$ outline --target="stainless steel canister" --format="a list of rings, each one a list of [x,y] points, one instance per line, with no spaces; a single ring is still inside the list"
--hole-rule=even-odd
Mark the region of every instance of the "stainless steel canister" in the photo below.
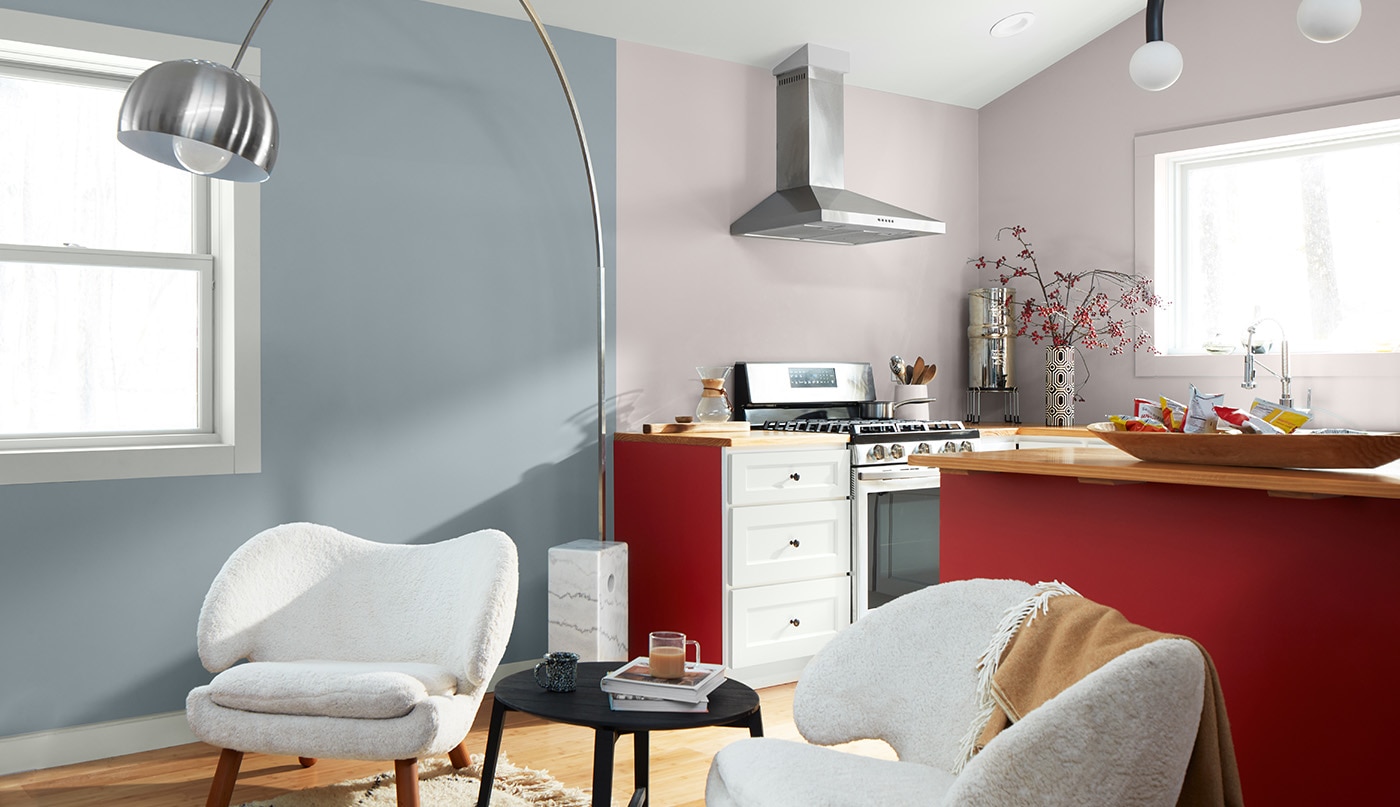
[[[1015,388],[1013,368],[1014,320],[1012,309],[1014,304],[1012,289],[1000,287],[975,289],[969,293],[969,388],[997,390]]]

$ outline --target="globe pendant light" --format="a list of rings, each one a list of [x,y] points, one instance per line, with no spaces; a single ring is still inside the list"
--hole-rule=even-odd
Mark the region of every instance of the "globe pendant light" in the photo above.
[[[1149,0],[1147,5],[1146,28],[1146,43],[1136,50],[1130,60],[1129,73],[1135,84],[1146,90],[1159,91],[1168,88],[1180,77],[1183,67],[1183,56],[1176,47],[1163,39],[1163,10],[1164,0]]]
[[[1362,13],[1362,6],[1360,0],[1302,0],[1297,13],[1297,21],[1300,31],[1310,40],[1320,43],[1332,43],[1344,38],[1354,30],[1358,24]]]

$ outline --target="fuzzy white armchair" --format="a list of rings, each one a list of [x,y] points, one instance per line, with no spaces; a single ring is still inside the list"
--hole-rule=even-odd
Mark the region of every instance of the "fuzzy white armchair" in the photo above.
[[[712,761],[706,793],[708,807],[948,805],[999,807],[1114,807],[1176,804],[1197,733],[1205,690],[1205,658],[1189,639],[1161,639],[1124,653],[1071,686],[996,736],[957,773],[968,731],[978,716],[977,664],[1006,613],[1035,594],[1036,588],[1020,581],[974,580],[942,584],[905,596],[875,610],[836,637],[810,662],[795,690],[793,711],[798,730],[812,745],[778,739],[744,739],[723,748]],[[898,754],[899,761],[872,758],[821,747],[865,738],[885,739]]]
[[[429,545],[391,545],[367,541],[325,526],[298,522],[271,528],[250,539],[230,556],[213,582],[200,612],[198,654],[208,671],[219,673],[209,684],[192,690],[187,699],[187,720],[198,739],[223,749],[208,799],[210,807],[228,806],[244,751],[295,756],[308,766],[318,758],[394,760],[400,807],[418,806],[417,759],[447,753],[456,767],[467,766],[465,739],[512,630],[518,586],[517,550],[506,534],[488,529]]]

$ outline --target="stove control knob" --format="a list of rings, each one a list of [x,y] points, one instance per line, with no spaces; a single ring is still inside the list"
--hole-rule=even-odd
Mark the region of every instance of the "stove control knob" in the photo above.
[[[955,443],[951,441],[947,441],[941,446],[938,453],[942,454],[951,453],[955,453],[957,449]]]
[[[914,453],[917,454],[931,454],[932,452],[931,446],[925,442],[921,442],[916,446]]]
[[[886,453],[883,445],[876,444],[870,448],[867,455],[869,459],[878,461],[884,459]]]
[[[973,445],[969,441],[965,440],[960,443],[958,450],[961,452],[964,451],[970,452],[974,451]]]
[[[893,459],[900,459],[904,457],[905,451],[902,444],[893,444],[890,448],[889,456]]]

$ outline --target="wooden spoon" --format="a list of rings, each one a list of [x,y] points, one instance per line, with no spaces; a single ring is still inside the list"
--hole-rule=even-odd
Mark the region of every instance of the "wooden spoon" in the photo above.
[[[921,356],[916,358],[912,372],[912,384],[918,384],[922,383],[921,379],[924,373],[926,365],[922,357]]]
[[[932,381],[936,375],[937,369],[936,364],[931,364],[926,368],[924,379],[922,383],[926,384]]]

